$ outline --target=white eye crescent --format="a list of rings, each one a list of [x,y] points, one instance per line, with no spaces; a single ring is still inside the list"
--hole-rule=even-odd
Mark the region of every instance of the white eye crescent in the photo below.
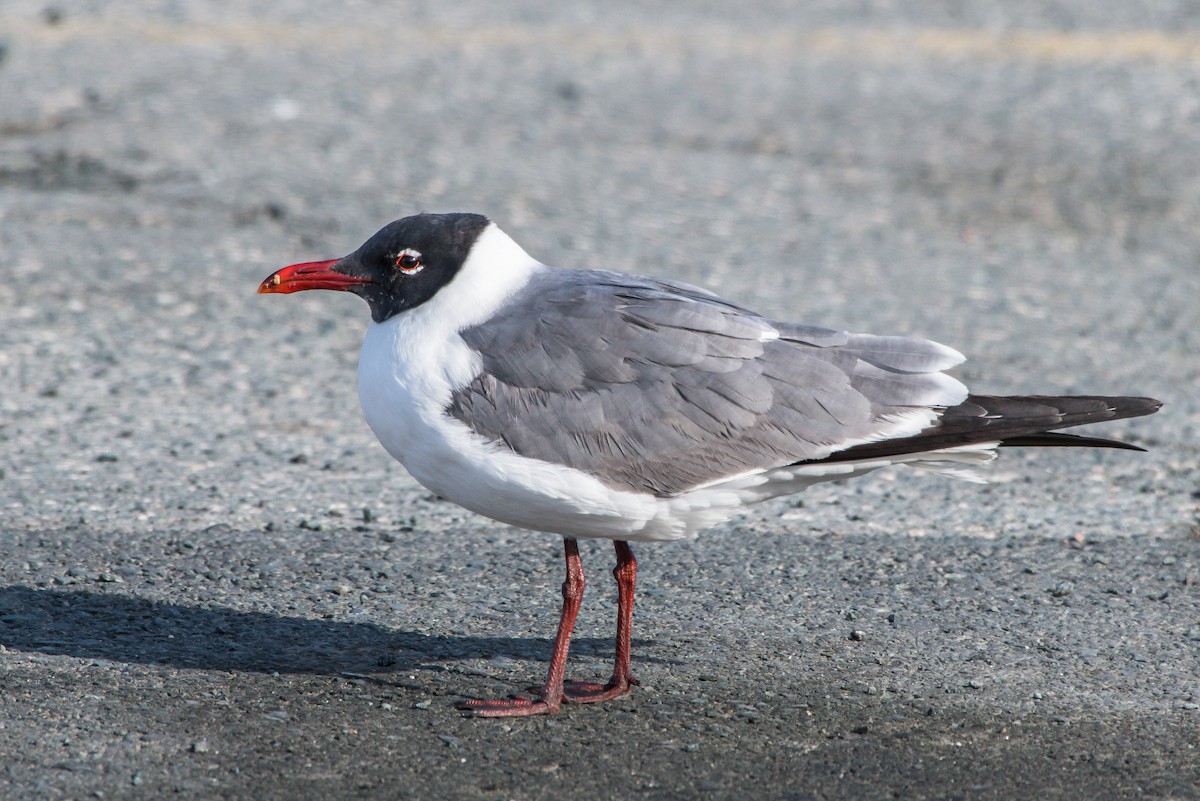
[[[424,266],[420,252],[410,248],[406,248],[397,255],[394,263],[396,268],[402,273],[406,275],[412,275],[422,270]]]

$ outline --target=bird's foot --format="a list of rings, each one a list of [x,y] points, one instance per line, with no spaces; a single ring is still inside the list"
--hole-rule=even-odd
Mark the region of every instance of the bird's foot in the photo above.
[[[531,688],[530,693],[538,693],[537,697],[513,695],[503,699],[473,699],[457,702],[456,708],[467,713],[471,717],[518,717],[558,713],[562,703],[595,703],[627,696],[638,683],[632,676],[614,676],[606,683],[575,681],[564,681],[562,692],[556,698],[547,694],[543,688]]]
[[[631,676],[614,676],[605,684],[601,684],[592,682],[568,681],[564,683],[564,700],[570,703],[596,703],[626,696],[632,692],[632,687],[639,683]]]
[[[517,717],[556,713],[560,710],[561,698],[556,700],[543,697],[531,698],[520,696],[511,696],[504,699],[472,699],[462,701],[456,704],[456,708],[467,713],[471,717]]]

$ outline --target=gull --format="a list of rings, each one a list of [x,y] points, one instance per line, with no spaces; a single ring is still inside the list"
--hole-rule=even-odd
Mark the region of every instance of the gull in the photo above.
[[[347,257],[285,266],[263,281],[258,292],[283,294],[314,289],[347,291],[366,299],[372,319],[362,344],[357,387],[364,417],[381,444],[422,486],[494,521],[563,536],[566,565],[562,610],[547,678],[536,696],[464,701],[459,707],[478,717],[522,716],[557,712],[562,704],[597,702],[627,695],[634,685],[630,642],[637,563],[629,543],[685,540],[728,519],[747,505],[800,491],[819,482],[856,477],[897,464],[974,481],[1002,446],[1086,446],[1143,450],[1114,440],[1060,433],[1059,428],[1155,413],[1162,404],[1147,397],[975,395],[945,371],[964,361],[961,353],[936,342],[903,336],[880,336],[772,320],[706,290],[678,282],[606,271],[555,269],[537,261],[484,215],[418,214],[389,223]],[[604,684],[565,680],[569,642],[585,586],[577,538],[613,540],[618,601],[614,672]]]

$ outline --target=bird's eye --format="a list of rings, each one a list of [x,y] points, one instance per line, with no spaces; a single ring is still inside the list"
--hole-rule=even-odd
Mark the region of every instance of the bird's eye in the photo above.
[[[406,248],[397,255],[395,259],[395,266],[402,274],[411,275],[417,273],[423,268],[423,264],[421,254],[417,251],[410,248]]]

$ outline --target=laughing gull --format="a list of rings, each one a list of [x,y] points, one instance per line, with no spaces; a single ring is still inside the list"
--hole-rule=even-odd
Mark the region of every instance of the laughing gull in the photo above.
[[[368,301],[372,318],[360,355],[358,383],[362,412],[379,441],[424,487],[472,511],[517,526],[563,536],[567,571],[561,616],[548,675],[538,697],[467,701],[459,706],[478,716],[519,716],[555,712],[563,702],[593,702],[624,696],[631,691],[630,642],[636,563],[628,542],[688,540],[749,504],[897,464],[973,480],[1001,446],[1088,446],[1141,449],[1118,441],[1057,433],[1057,428],[1155,413],[1161,403],[1142,397],[975,396],[944,371],[964,361],[961,353],[933,341],[897,336],[879,336],[773,321],[705,290],[677,282],[596,270],[559,270],[540,264],[483,215],[419,214],[390,223],[345,258],[286,266],[261,283],[260,294],[322,289],[350,291]],[[605,684],[563,681],[567,652],[585,584],[577,546],[579,537],[611,539],[615,543],[618,611],[614,673]]]

